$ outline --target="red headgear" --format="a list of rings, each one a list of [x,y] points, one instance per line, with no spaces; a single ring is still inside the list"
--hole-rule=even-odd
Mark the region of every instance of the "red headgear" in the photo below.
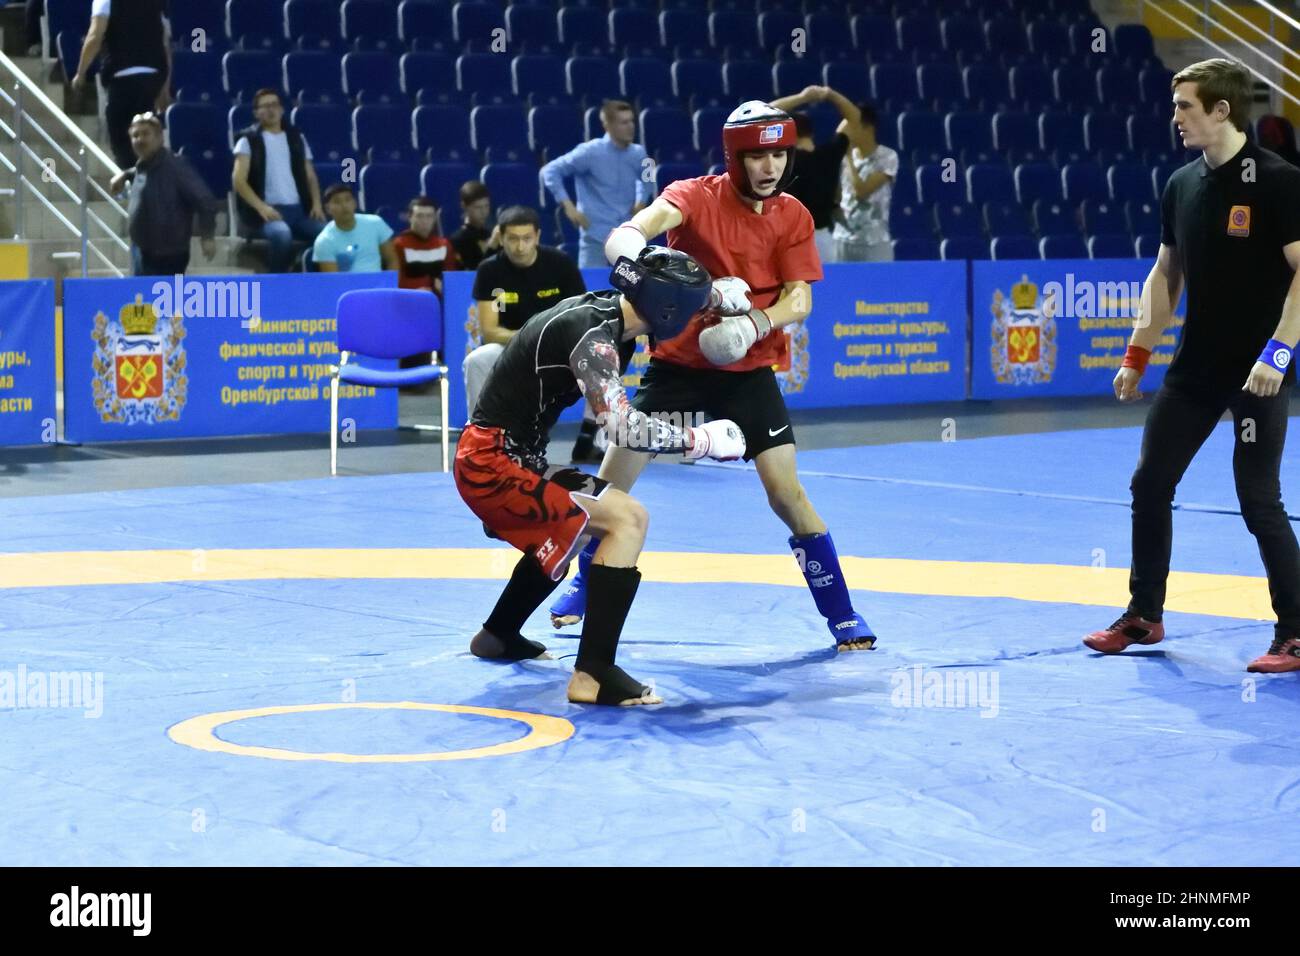
[[[723,142],[726,171],[733,185],[741,195],[754,200],[768,199],[780,194],[788,184],[794,173],[794,151],[797,140],[796,124],[790,115],[762,101],[752,100],[739,105],[728,117],[723,127]],[[785,148],[787,155],[785,170],[770,196],[760,196],[754,192],[742,160],[743,152]]]

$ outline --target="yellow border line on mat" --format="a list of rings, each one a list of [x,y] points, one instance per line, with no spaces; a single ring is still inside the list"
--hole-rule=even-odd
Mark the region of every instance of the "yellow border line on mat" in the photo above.
[[[169,727],[168,735],[174,742],[203,751],[290,761],[321,761],[343,763],[409,763],[473,759],[508,755],[555,745],[569,739],[575,732],[574,724],[565,719],[548,715],[480,707],[403,701],[385,702],[324,703],[267,707],[221,712],[197,716]],[[226,724],[256,718],[278,715],[350,709],[387,710],[418,710],[477,715],[521,722],[529,727],[529,733],[518,739],[488,746],[451,751],[403,754],[385,754],[313,753],[237,744],[216,738],[215,731]]]
[[[518,559],[516,551],[499,548],[362,549],[287,549],[252,549],[45,552],[0,554],[0,589],[187,582],[294,579],[443,579],[506,580]],[[1121,607],[1128,603],[1128,569],[1060,565],[877,558],[841,557],[846,579],[855,590],[958,597],[996,597],[1035,602]],[[646,552],[638,562],[644,580],[665,583],[729,583],[803,587],[804,580],[791,556],[723,553]],[[1174,571],[1169,577],[1166,610],[1248,620],[1273,619],[1266,581],[1263,577]]]

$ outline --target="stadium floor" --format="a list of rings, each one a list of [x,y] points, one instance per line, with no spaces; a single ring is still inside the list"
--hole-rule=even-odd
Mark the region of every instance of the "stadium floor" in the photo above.
[[[1246,675],[1244,667],[1271,639],[1267,593],[1256,548],[1234,508],[1228,424],[1221,424],[1180,487],[1165,643],[1110,659],[1082,648],[1080,635],[1110,622],[1124,599],[1129,554],[1127,486],[1139,435],[1131,425],[801,450],[803,483],[834,534],[857,605],[881,636],[878,651],[836,655],[751,469],[655,462],[635,489],[652,514],[642,586],[625,629],[619,663],[662,693],[664,706],[621,710],[572,706],[563,695],[577,640],[553,632],[540,612],[526,630],[560,659],[511,665],[474,660],[465,648],[514,563],[514,553],[486,539],[445,475],[431,472],[42,494],[0,499],[0,668],[27,674],[102,673],[96,708],[0,707],[0,789],[6,794],[0,856],[8,865],[613,864],[1179,865],[1284,864],[1300,855],[1293,819],[1300,806],[1300,694],[1295,675]],[[1299,487],[1294,446],[1283,469],[1283,489]]]

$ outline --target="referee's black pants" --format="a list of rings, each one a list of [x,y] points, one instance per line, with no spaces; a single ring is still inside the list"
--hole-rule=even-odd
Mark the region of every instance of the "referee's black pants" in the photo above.
[[[1234,423],[1233,469],[1239,504],[1248,530],[1255,536],[1267,575],[1278,635],[1300,636],[1300,548],[1281,500],[1280,473],[1292,386],[1284,385],[1277,396],[1263,399],[1244,391],[1206,393],[1165,385],[1158,390],[1145,423],[1140,456],[1132,481],[1132,556],[1129,611],[1160,622],[1165,601],[1172,542],[1172,503],[1176,488],[1185,471],[1226,410],[1232,411]]]

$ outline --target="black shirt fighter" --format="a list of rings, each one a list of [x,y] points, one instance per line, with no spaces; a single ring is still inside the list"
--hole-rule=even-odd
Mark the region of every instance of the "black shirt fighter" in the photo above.
[[[688,446],[685,431],[630,408],[621,378],[635,349],[634,341],[622,342],[624,327],[620,292],[607,290],[573,296],[532,317],[506,345],[484,387],[470,424],[505,429],[507,454],[534,471],[545,471],[548,436],[562,410],[587,395],[599,419],[614,419],[622,446],[645,452],[683,452]]]

